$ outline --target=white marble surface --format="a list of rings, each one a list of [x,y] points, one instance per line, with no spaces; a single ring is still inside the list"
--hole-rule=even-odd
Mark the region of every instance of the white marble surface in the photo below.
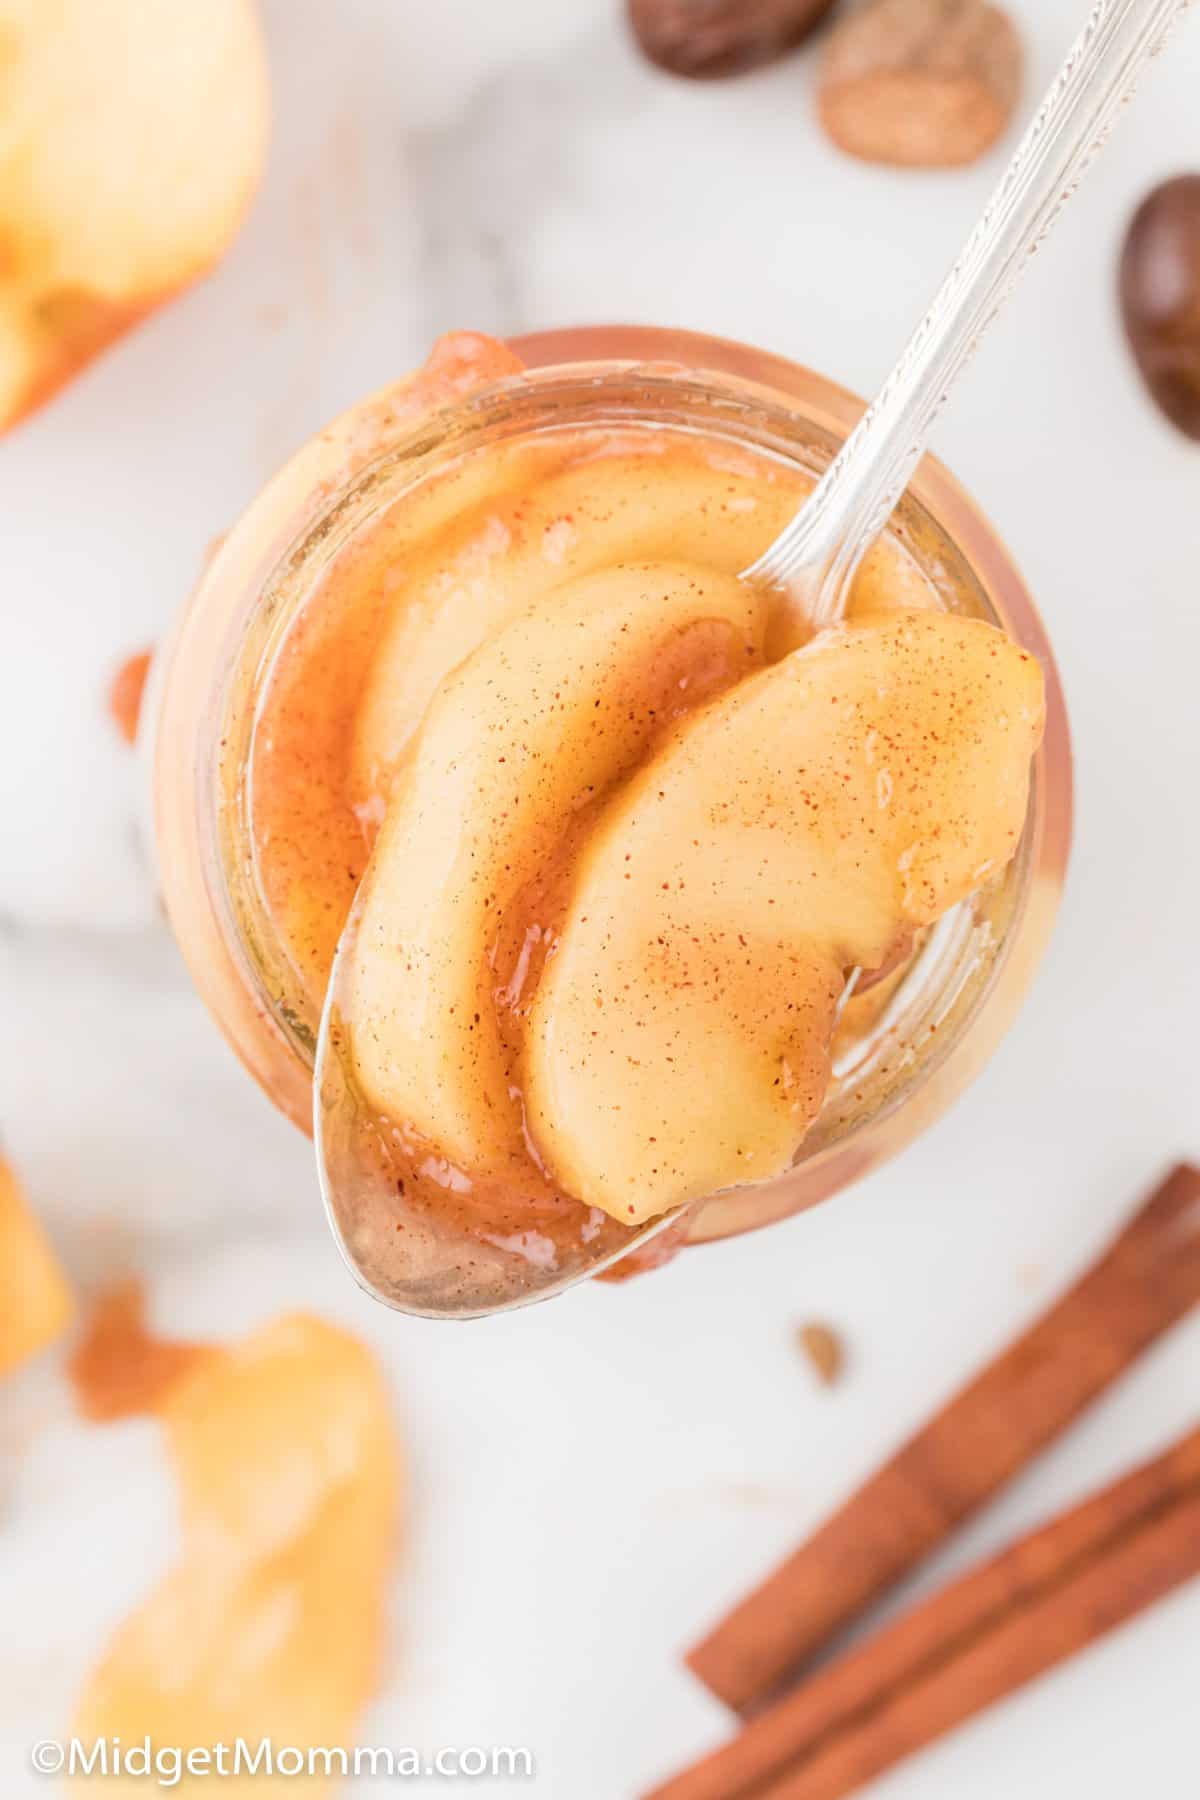
[[[1198,911],[1200,451],[1171,435],[1141,396],[1117,332],[1111,277],[1122,222],[1152,180],[1199,162],[1200,20],[1187,26],[1018,297],[937,434],[937,447],[986,502],[1040,596],[1061,654],[1077,740],[1081,809],[1072,885],[1050,962],[1017,1029],[965,1102],[912,1152],[841,1202],[771,1233],[694,1253],[657,1277],[460,1331],[395,1319],[353,1290],[324,1236],[306,1147],[250,1089],[198,1007],[161,925],[133,826],[135,769],[103,718],[101,689],[115,660],[164,628],[210,540],[295,444],[351,399],[413,363],[434,331],[460,324],[496,331],[596,317],[679,323],[760,341],[865,390],[875,383],[986,193],[998,162],[946,177],[890,175],[838,160],[813,125],[808,57],[731,86],[676,86],[636,61],[609,1],[267,0],[278,114],[270,174],[247,229],[219,274],[142,329],[0,449],[0,1129],[81,1286],[134,1266],[148,1275],[156,1317],[178,1330],[233,1333],[289,1305],[312,1305],[365,1333],[388,1362],[412,1451],[412,1526],[396,1590],[393,1664],[364,1742],[530,1744],[553,1800],[614,1800],[722,1734],[723,1712],[680,1669],[676,1652],[1082,1263],[1165,1159],[1200,1149]],[[89,1430],[73,1420],[53,1357],[0,1391],[0,1789],[7,1800],[48,1792],[26,1767],[23,1746],[59,1727],[99,1642],[171,1554],[173,1500],[151,1425]],[[879,1786],[880,1800],[1194,1794],[1200,1586]],[[1200,1319],[1184,1327],[944,1559],[954,1565],[1156,1446],[1194,1417],[1200,1373]],[[817,1393],[790,1346],[793,1323],[814,1313],[838,1321],[854,1346],[850,1377],[834,1396]],[[1020,0],[1032,50],[1030,95],[1043,84],[1082,11],[1082,0]]]

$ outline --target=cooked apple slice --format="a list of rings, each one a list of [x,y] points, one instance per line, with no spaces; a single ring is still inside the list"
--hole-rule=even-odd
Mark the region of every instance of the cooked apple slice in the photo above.
[[[580,578],[625,563],[703,564],[732,575],[754,559],[795,508],[792,488],[762,478],[729,495],[721,491],[712,469],[694,455],[681,456],[661,447],[644,455],[641,480],[632,476],[628,458],[585,455],[541,476],[510,451],[504,462],[505,487],[464,512],[449,544],[436,540],[427,550],[396,565],[392,576],[395,616],[374,659],[357,713],[355,756],[356,789],[371,792],[379,769],[394,764],[443,678],[469,654],[537,602]],[[755,511],[739,512],[731,501],[755,499]]]
[[[610,804],[583,854],[557,954],[547,964],[532,1009],[525,1050],[524,1086],[530,1131],[553,1175],[569,1192],[625,1221],[639,1221],[725,1186],[770,1176],[787,1165],[824,1098],[837,1002],[847,967],[880,965],[900,936],[932,921],[1008,861],[1017,846],[1026,811],[1030,762],[1043,726],[1042,676],[1035,660],[985,623],[932,613],[829,632],[710,706],[676,735]]]
[[[65,1331],[73,1316],[73,1303],[66,1280],[12,1170],[0,1158],[0,1375],[54,1341]]]
[[[488,952],[507,905],[547,862],[574,815],[638,762],[655,734],[672,715],[698,662],[712,692],[747,674],[759,654],[767,611],[762,596],[736,579],[680,564],[641,564],[612,569],[569,583],[507,625],[442,684],[422,726],[411,765],[400,778],[363,884],[357,933],[340,995],[359,1083],[372,1106],[433,1142],[454,1163],[474,1171],[498,1170],[521,1142],[492,996]]]
[[[440,683],[469,654],[512,619],[565,583],[619,563],[695,562],[732,576],[753,562],[789,521],[810,483],[794,472],[782,473],[765,460],[659,435],[642,444],[628,433],[613,450],[600,432],[488,452],[481,468],[468,457],[449,479],[407,502],[384,543],[377,579],[389,598],[392,615],[356,697],[352,789],[358,804],[381,792]],[[884,534],[866,555],[853,585],[847,618],[935,603],[928,580],[896,539]],[[426,513],[446,524],[448,505],[458,512],[450,531],[431,530]],[[418,511],[422,541],[411,530],[414,504]]]
[[[219,261],[235,234],[259,180],[269,118],[263,43],[253,0],[65,0],[0,0],[0,391],[0,430],[39,404],[110,341]]]

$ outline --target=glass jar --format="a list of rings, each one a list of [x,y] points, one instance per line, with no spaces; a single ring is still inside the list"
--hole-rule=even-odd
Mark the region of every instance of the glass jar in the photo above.
[[[747,347],[690,333],[635,327],[588,327],[535,334],[512,341],[526,370],[415,416],[401,387],[363,401],[307,445],[262,492],[218,549],[157,662],[147,723],[153,772],[154,824],[163,892],[175,934],[200,993],[243,1063],[275,1103],[304,1130],[311,1130],[311,1078],[317,1019],[276,937],[257,885],[246,788],[255,719],[274,653],[321,575],[407,489],[476,447],[570,426],[684,427],[819,473],[861,413],[863,403],[809,370]],[[881,1017],[838,1061],[824,1108],[788,1172],[762,1184],[720,1192],[693,1209],[689,1241],[720,1237],[769,1223],[827,1198],[914,1138],[970,1081],[1009,1025],[1047,940],[1061,894],[1071,830],[1071,762],[1063,696],[1046,635],[1018,572],[985,518],[938,462],[925,458],[891,525],[948,608],[997,622],[1037,657],[1046,675],[1047,719],[1020,850],[1004,876],[950,914],[929,936]]]

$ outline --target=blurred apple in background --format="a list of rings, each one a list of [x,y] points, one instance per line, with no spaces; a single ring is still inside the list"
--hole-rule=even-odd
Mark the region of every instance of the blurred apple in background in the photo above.
[[[43,402],[110,342],[218,262],[236,234],[260,180],[270,120],[264,42],[251,0],[23,0],[0,0],[0,429],[6,429]]]
[[[0,1158],[0,1378],[61,1336],[70,1324],[74,1309],[70,1291],[49,1243],[32,1211],[12,1169]]]

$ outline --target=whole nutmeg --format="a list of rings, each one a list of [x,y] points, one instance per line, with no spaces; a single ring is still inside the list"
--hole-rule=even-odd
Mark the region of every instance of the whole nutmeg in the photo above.
[[[1019,98],[1024,60],[1021,37],[1008,13],[988,0],[866,0],[838,20],[827,41],[818,86],[819,117],[829,137],[844,151],[864,161],[893,167],[940,168],[964,165],[984,154],[1007,128]]]
[[[636,40],[648,58],[671,73],[692,78],[708,78],[740,73],[774,59],[805,38],[831,8],[836,0],[628,0],[629,22]]]
[[[1124,326],[1138,367],[1153,398],[1170,421],[1189,437],[1200,442],[1200,174],[1187,174],[1169,180],[1152,191],[1137,210],[1127,234],[1120,262],[1119,287]]]

